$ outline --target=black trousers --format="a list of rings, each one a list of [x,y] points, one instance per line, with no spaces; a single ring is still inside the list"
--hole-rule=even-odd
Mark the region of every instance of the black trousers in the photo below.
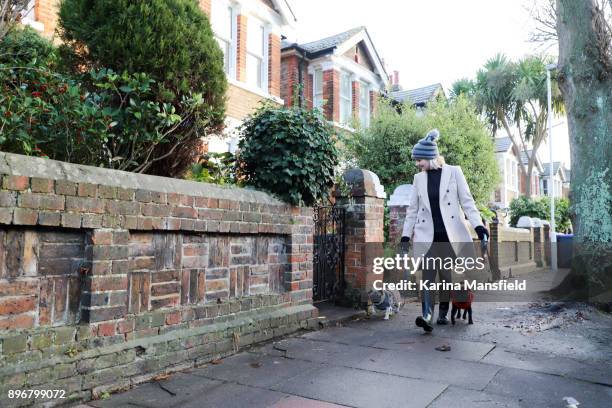
[[[434,240],[431,247],[425,256],[422,273],[422,280],[431,283],[436,282],[438,277],[440,282],[452,282],[452,269],[443,267],[447,258],[455,258],[455,254],[445,230],[439,230],[434,232]],[[422,290],[422,303],[423,317],[426,319],[433,319],[435,299],[435,293],[425,288]],[[439,317],[446,317],[449,309],[450,291],[445,289],[439,291],[440,306],[439,307]]]

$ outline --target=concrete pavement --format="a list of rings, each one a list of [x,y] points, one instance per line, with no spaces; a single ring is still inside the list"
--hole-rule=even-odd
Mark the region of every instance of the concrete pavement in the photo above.
[[[89,402],[90,407],[275,407],[415,407],[567,407],[564,398],[574,398],[583,407],[612,407],[612,317],[583,304],[547,303],[541,300],[529,302],[474,303],[474,326],[461,320],[454,326],[437,326],[432,334],[425,334],[413,324],[420,307],[417,303],[406,303],[400,314],[389,320],[358,318],[342,325],[314,332],[304,332],[282,340],[249,349],[224,360],[142,385],[104,400]],[[437,346],[448,344],[452,349],[446,352],[436,351]]]

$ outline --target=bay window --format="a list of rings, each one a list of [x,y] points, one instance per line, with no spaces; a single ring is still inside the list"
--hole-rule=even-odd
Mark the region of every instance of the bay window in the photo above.
[[[341,72],[340,85],[340,123],[347,124],[351,121],[352,105],[351,75],[346,72]]]
[[[211,22],[215,37],[223,53],[224,59],[224,70],[230,77],[234,66],[235,55],[234,51],[235,47],[235,18],[233,10],[230,6],[229,3],[223,0],[214,0],[211,7]]]
[[[362,82],[360,85],[359,98],[359,112],[361,127],[365,128],[369,126],[370,118],[370,107],[369,88],[368,84]]]
[[[323,74],[322,69],[316,69],[313,76],[313,108],[316,108],[322,111],[323,107]]]
[[[267,46],[265,27],[257,20],[253,18],[249,18],[247,25],[247,45],[246,68],[246,82],[250,85],[264,90],[265,86],[267,73],[266,67],[267,63]]]

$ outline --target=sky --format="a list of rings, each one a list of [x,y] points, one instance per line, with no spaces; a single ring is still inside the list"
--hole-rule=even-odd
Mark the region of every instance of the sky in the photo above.
[[[395,70],[399,71],[399,82],[405,90],[441,82],[447,91],[454,81],[464,77],[473,78],[476,72],[487,60],[498,53],[502,53],[512,59],[518,59],[526,55],[540,52],[535,45],[527,41],[533,25],[528,12],[534,0],[302,0],[288,0],[298,20],[295,32],[290,40],[302,43],[323,38],[361,25],[366,26],[379,55],[384,59],[389,75]],[[563,123],[553,128],[553,158],[569,163],[569,148],[566,122],[565,118],[555,118],[553,124]],[[542,160],[548,162],[548,147],[544,146],[538,151]]]

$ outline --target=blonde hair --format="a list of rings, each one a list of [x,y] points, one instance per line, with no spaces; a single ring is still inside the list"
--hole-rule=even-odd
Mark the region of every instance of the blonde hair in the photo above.
[[[434,159],[429,160],[429,169],[434,170],[440,169],[442,166],[446,164],[443,156],[439,155]]]

